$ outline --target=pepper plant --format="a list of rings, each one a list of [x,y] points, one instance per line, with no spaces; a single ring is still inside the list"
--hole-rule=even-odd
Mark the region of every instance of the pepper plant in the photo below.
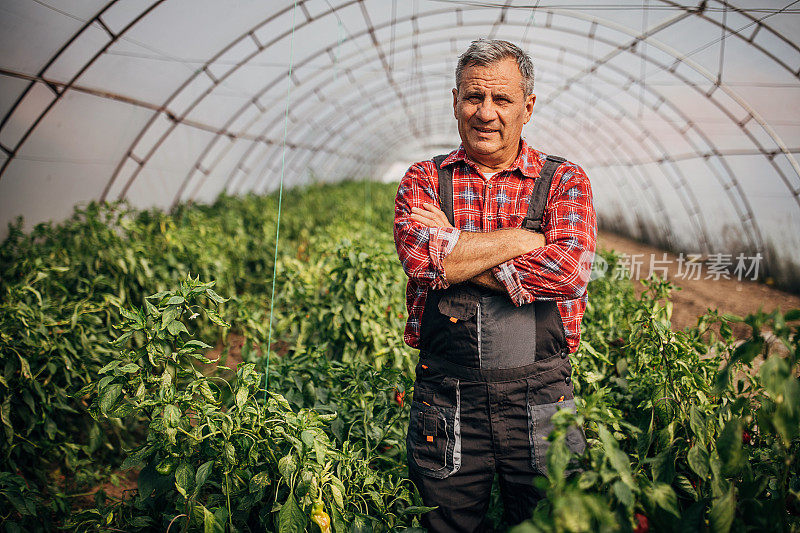
[[[698,318],[697,325],[678,332],[670,328],[669,282],[657,279],[645,280],[646,291],[639,299],[620,291],[602,292],[603,287],[614,287],[614,280],[593,282],[596,289],[584,320],[587,325],[579,352],[573,359],[576,376],[577,414],[558,412],[548,456],[548,478],[537,481],[549,497],[538,506],[532,519],[513,531],[519,533],[538,531],[695,531],[796,531],[800,526],[800,454],[800,311],[757,313],[743,319],[711,311]],[[571,456],[563,438],[568,427],[576,422],[584,427],[590,444],[581,456]],[[737,342],[729,323],[742,320],[752,328],[751,337]],[[571,478],[564,475],[569,464],[584,470]],[[757,357],[764,360],[756,372],[751,364]],[[766,346],[766,331],[772,339],[772,351]],[[603,326],[593,328],[595,319]]]
[[[227,327],[215,308],[226,301],[212,290],[213,283],[187,278],[176,291],[163,291],[147,298],[145,307],[119,308],[124,319],[115,342],[120,355],[100,371],[101,378],[90,386],[94,396],[90,410],[97,419],[143,416],[149,421],[146,441],[129,453],[123,467],[144,465],[140,474],[138,496],[131,502],[80,516],[71,524],[78,529],[99,526],[128,529],[171,528],[234,531],[303,531],[313,518],[319,526],[328,513],[334,531],[346,531],[354,523],[380,531],[410,524],[421,509],[412,506],[417,498],[409,481],[393,474],[373,470],[363,457],[363,449],[346,440],[336,447],[330,435],[330,423],[336,419],[337,413],[319,413],[310,409],[293,410],[283,395],[273,391],[264,405],[261,374],[253,363],[240,363],[233,382],[203,374],[195,364],[210,362],[203,354],[210,346],[192,337],[188,329],[201,314],[222,328]]]

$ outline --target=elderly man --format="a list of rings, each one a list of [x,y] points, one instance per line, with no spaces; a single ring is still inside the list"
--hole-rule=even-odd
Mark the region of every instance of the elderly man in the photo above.
[[[403,339],[420,351],[406,445],[410,476],[421,492],[425,504],[439,507],[423,516],[423,525],[432,531],[476,531],[484,528],[493,480],[497,473],[508,524],[515,524],[527,518],[542,494],[533,487],[534,477],[547,474],[545,461],[552,416],[560,408],[575,410],[569,354],[578,348],[581,321],[587,302],[586,288],[596,241],[596,222],[589,179],[580,167],[559,157],[549,156],[529,146],[520,136],[534,109],[533,66],[527,54],[510,42],[478,39],[459,58],[452,104],[462,143],[456,151],[411,165],[401,181],[396,195],[394,233],[398,254],[409,279],[407,289],[408,320]],[[577,426],[566,435],[567,447],[581,453],[587,441]]]

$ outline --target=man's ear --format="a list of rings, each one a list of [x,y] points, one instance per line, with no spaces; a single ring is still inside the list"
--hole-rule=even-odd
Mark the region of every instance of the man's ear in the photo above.
[[[525,124],[529,121],[532,115],[534,105],[536,98],[535,94],[532,93],[526,97],[525,104]]]
[[[457,120],[458,119],[457,112],[457,105],[458,93],[457,88],[453,88],[452,90],[453,100],[453,110],[454,116]]]

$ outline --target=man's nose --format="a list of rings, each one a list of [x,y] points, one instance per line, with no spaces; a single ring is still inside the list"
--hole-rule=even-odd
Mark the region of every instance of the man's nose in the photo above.
[[[483,122],[489,122],[493,120],[496,116],[496,109],[491,101],[485,100],[479,104],[475,114],[476,118],[477,118]]]

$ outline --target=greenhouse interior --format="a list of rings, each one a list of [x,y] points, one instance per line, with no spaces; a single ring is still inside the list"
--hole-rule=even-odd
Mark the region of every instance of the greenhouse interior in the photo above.
[[[0,0],[0,427],[0,530],[5,531],[200,531],[211,532],[624,531],[800,531],[800,1],[740,0],[574,0]]]

